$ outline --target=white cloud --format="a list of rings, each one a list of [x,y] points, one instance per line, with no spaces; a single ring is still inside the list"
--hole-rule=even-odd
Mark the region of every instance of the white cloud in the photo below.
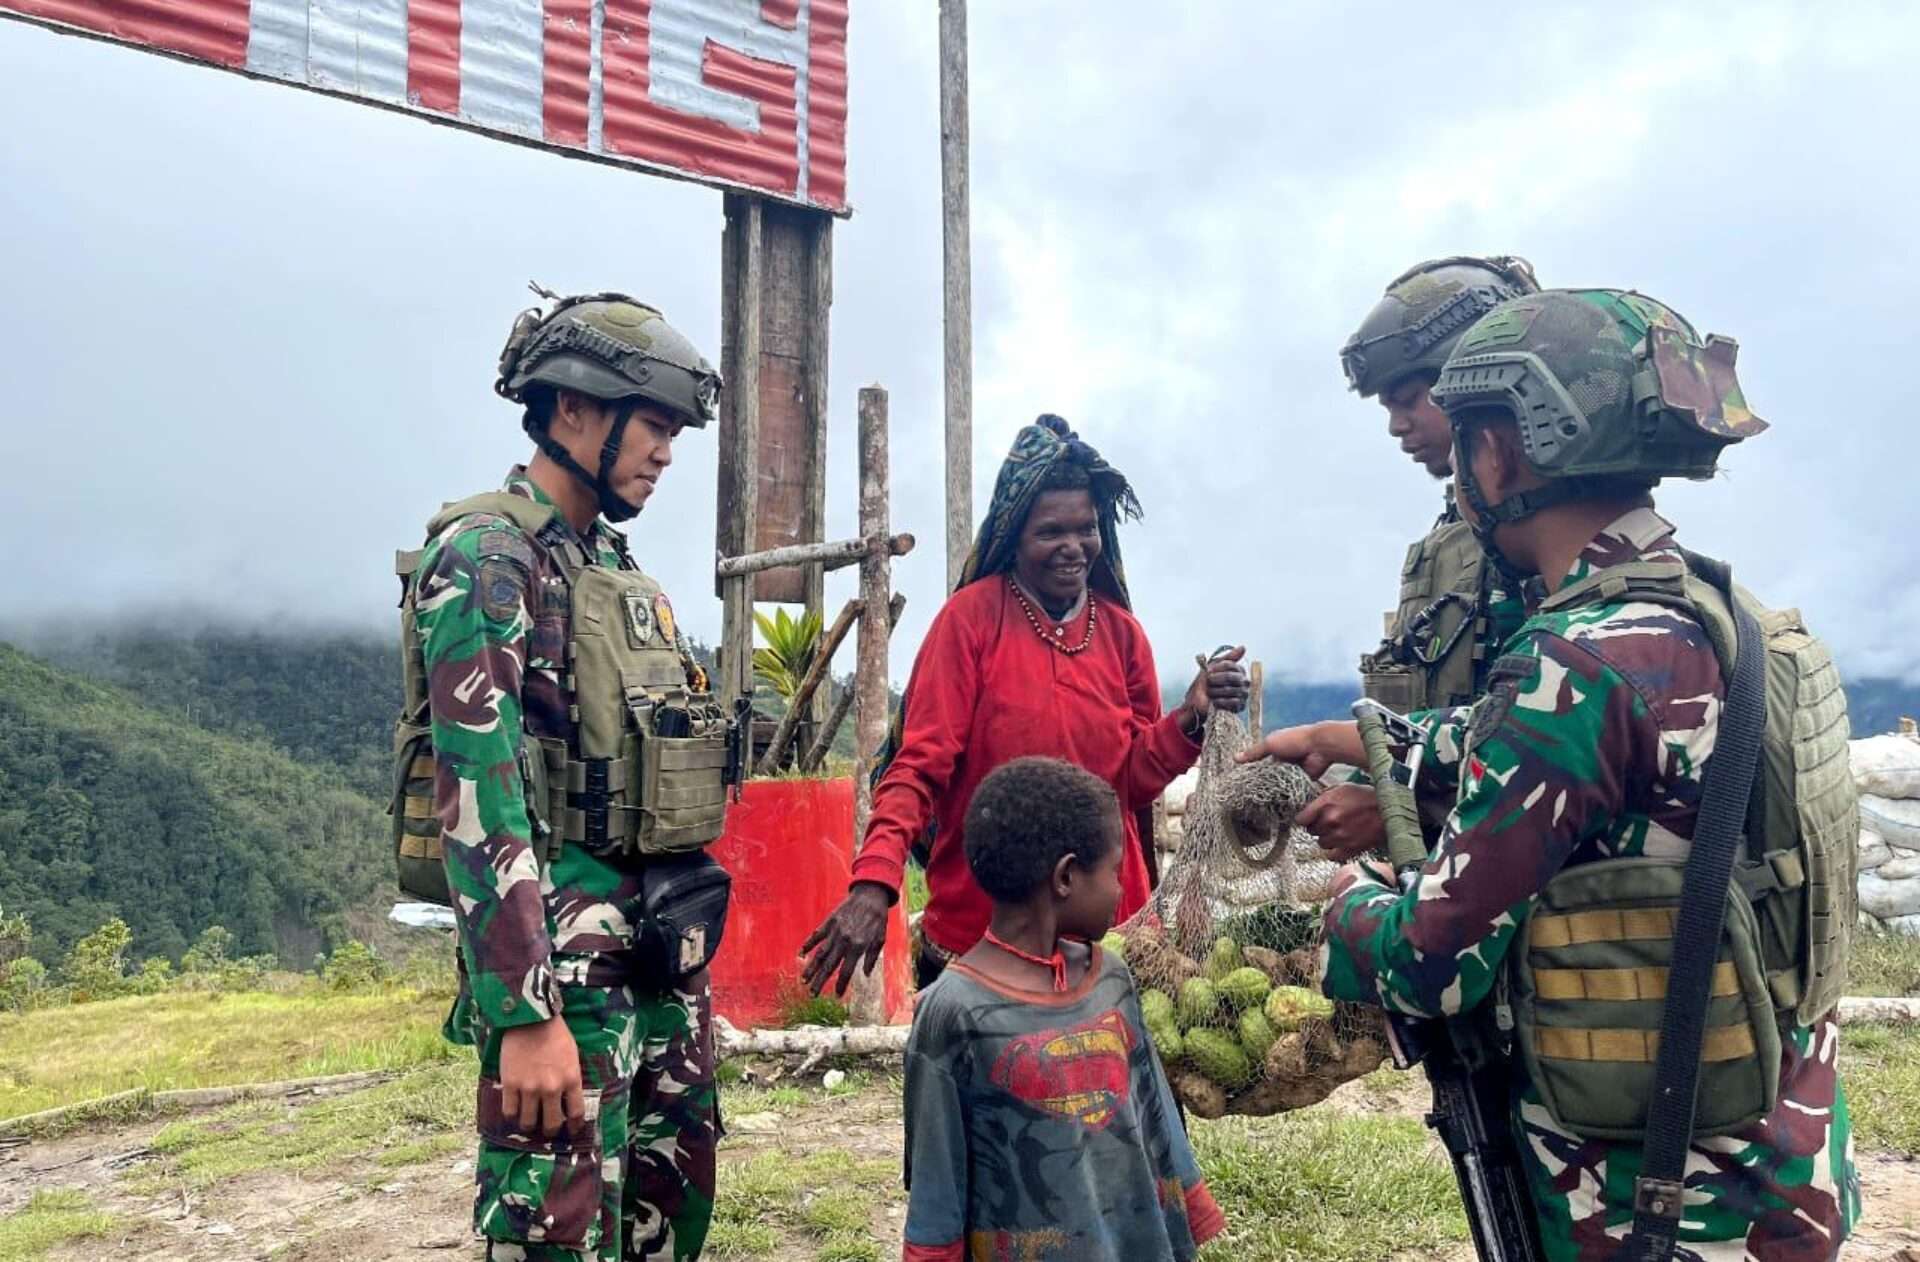
[[[1728,555],[1763,594],[1802,605],[1855,671],[1913,670],[1918,590],[1898,577],[1914,555],[1906,515],[1915,450],[1904,406],[1909,310],[1920,267],[1905,224],[1920,183],[1888,138],[1920,111],[1920,87],[1902,65],[1920,22],[1905,6],[1849,6],[1845,20],[1795,5],[1565,4],[1473,29],[1461,11],[1393,4],[1171,5],[1040,6],[975,2],[972,10],[977,507],[1016,426],[1058,410],[1136,481],[1150,516],[1125,539],[1130,573],[1165,674],[1222,640],[1249,640],[1274,673],[1337,678],[1376,636],[1405,546],[1433,517],[1438,490],[1385,440],[1378,409],[1345,393],[1334,353],[1389,277],[1420,258],[1471,251],[1527,254],[1548,283],[1632,284],[1742,342],[1742,377],[1773,432],[1730,457],[1728,478],[1664,495],[1689,544]],[[493,357],[529,276],[554,285],[639,290],[716,351],[719,197],[709,191],[577,163],[114,48],[0,23],[0,110],[35,125],[0,130],[0,265],[16,298],[0,316],[10,360],[11,521],[34,524],[0,575],[0,611],[97,610],[180,595],[234,608],[383,626],[394,594],[384,560],[442,500],[490,482],[522,448],[512,412],[488,391]],[[923,541],[895,575],[911,602],[894,658],[902,676],[942,587],[939,185],[933,8],[872,2],[854,8],[850,189],[857,215],[837,226],[829,530],[853,531],[853,392],[876,379],[892,391],[895,524]],[[696,435],[634,535],[695,632],[711,638],[712,443]]]

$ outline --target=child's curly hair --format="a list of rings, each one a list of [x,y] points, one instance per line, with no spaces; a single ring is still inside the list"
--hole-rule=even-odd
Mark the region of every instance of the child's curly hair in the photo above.
[[[1046,882],[1062,856],[1071,855],[1082,869],[1094,866],[1115,843],[1118,802],[1112,789],[1104,780],[1070,763],[1047,757],[1021,757],[998,767],[985,777],[972,797],[964,822],[964,849],[972,873],[983,890],[998,903],[1022,902]]]

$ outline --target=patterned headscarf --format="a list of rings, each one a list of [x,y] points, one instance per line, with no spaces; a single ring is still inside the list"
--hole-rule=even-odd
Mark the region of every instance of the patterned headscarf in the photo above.
[[[1132,610],[1120,555],[1117,528],[1121,519],[1138,519],[1143,515],[1139,500],[1125,477],[1105,461],[1095,449],[1080,440],[1067,423],[1057,415],[1043,414],[1019,431],[997,477],[992,498],[955,589],[1013,571],[1019,538],[1035,501],[1046,488],[1049,473],[1066,465],[1086,470],[1089,493],[1095,507],[1101,544],[1100,554],[1088,576],[1090,588]],[[875,755],[870,781],[876,788],[902,744],[905,714],[912,697],[909,689],[894,713],[885,744]],[[933,825],[910,847],[913,858],[924,868],[930,853]]]
[[[1080,440],[1063,418],[1044,413],[1031,425],[1021,428],[998,474],[992,499],[956,588],[1013,570],[1020,535],[1033,505],[1046,486],[1048,475],[1064,465],[1086,470],[1090,493],[1098,518],[1102,551],[1089,576],[1090,587],[1132,609],[1120,557],[1117,529],[1120,519],[1140,519],[1142,508],[1127,479],[1105,461],[1095,449]]]

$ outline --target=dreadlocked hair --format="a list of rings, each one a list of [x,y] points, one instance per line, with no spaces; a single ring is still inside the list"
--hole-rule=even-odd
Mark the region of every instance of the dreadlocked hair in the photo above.
[[[988,774],[975,791],[964,820],[964,848],[971,871],[981,888],[998,903],[1023,903],[1047,881],[1061,858],[1071,855],[1078,867],[1091,869],[1116,843],[1119,804],[1113,790],[1104,780],[1070,763],[1046,757],[1024,757],[1008,762]]]

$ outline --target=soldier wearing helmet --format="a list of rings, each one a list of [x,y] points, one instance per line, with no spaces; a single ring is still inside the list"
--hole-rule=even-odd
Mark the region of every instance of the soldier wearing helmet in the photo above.
[[[1365,695],[1398,712],[1470,702],[1483,688],[1487,666],[1524,615],[1514,595],[1461,520],[1449,493],[1429,534],[1409,547],[1399,575],[1397,606],[1386,614],[1383,641],[1360,659]],[[1395,278],[1342,349],[1341,363],[1351,389],[1364,398],[1376,398],[1387,414],[1387,432],[1414,461],[1439,480],[1450,476],[1452,438],[1446,417],[1428,395],[1451,351],[1470,325],[1501,302],[1539,289],[1530,265],[1523,258],[1455,256],[1421,263]],[[1335,856],[1348,859],[1378,846],[1382,839],[1380,816],[1369,788],[1357,783],[1333,788],[1310,805],[1300,822]]]
[[[480,1048],[476,1228],[494,1259],[689,1259],[699,1254],[713,1207],[717,1121],[708,964],[724,928],[728,876],[702,849],[721,833],[735,732],[689,650],[667,595],[635,565],[625,535],[613,527],[644,509],[671,464],[676,438],[713,420],[721,379],[659,311],[618,293],[562,298],[518,317],[501,355],[496,391],[523,408],[523,426],[537,448],[528,464],[511,469],[502,488],[445,506],[429,523],[423,550],[402,555],[402,637],[407,695],[396,742],[395,850],[403,892],[453,907],[462,984],[447,1036]]]
[[[1326,910],[1325,993],[1420,1018],[1479,1016],[1514,1080],[1512,1116],[1544,1256],[1587,1262],[1619,1258],[1833,1259],[1861,1211],[1833,1009],[1844,984],[1858,818],[1846,765],[1845,699],[1830,656],[1795,612],[1766,610],[1719,563],[1684,550],[1651,498],[1662,479],[1711,477],[1724,450],[1767,428],[1749,408],[1735,374],[1735,343],[1699,334],[1670,308],[1629,290],[1578,290],[1521,295],[1498,306],[1464,333],[1430,391],[1451,422],[1460,514],[1491,556],[1527,578],[1529,616],[1492,664],[1485,694],[1474,705],[1416,712],[1418,790],[1447,795],[1451,810],[1424,863],[1395,874],[1368,863],[1343,867]],[[1363,757],[1354,723],[1322,723],[1273,733],[1258,752],[1315,767]]]

